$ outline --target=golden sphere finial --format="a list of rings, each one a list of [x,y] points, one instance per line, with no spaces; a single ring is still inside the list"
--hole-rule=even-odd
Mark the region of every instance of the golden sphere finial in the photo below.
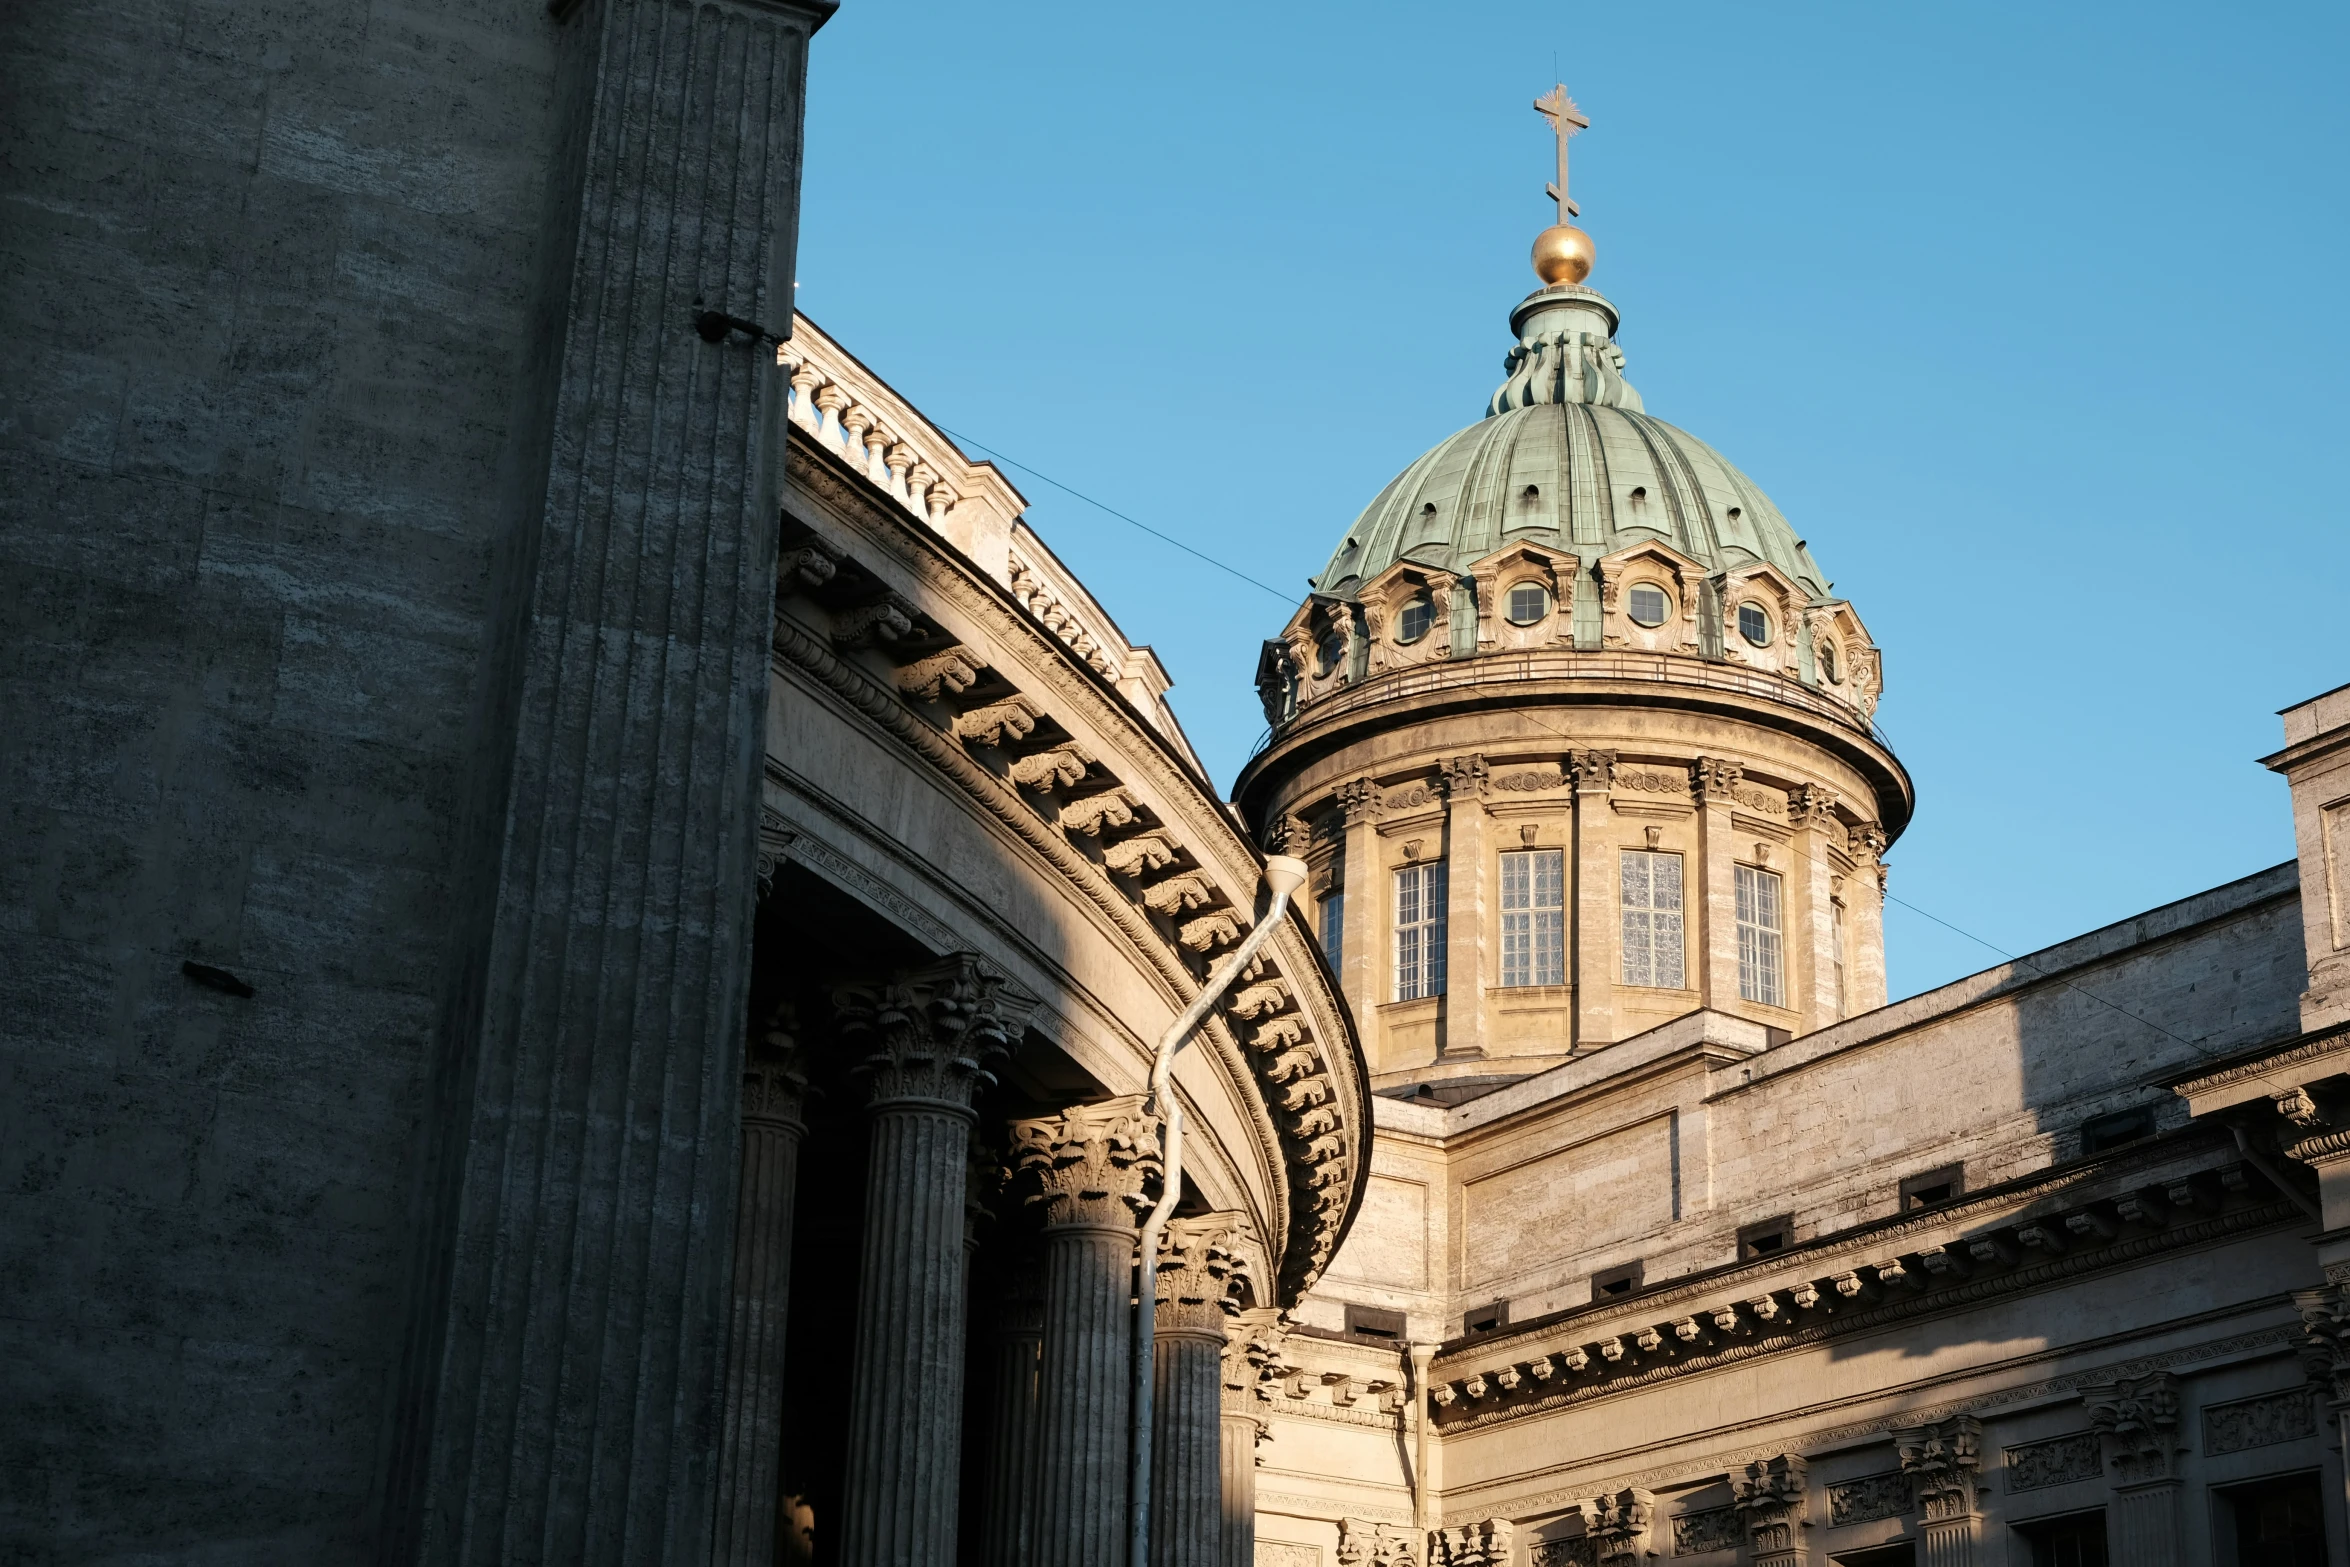
[[[1533,269],[1546,285],[1580,284],[1590,275],[1595,257],[1595,246],[1590,236],[1579,228],[1562,223],[1543,230],[1534,241],[1531,258]]]

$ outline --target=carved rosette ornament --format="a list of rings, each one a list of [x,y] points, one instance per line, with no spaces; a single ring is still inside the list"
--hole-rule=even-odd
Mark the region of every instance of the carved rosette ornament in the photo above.
[[[1700,804],[1733,805],[1736,787],[1743,778],[1743,765],[1721,759],[1701,756],[1692,763],[1690,769],[1690,786],[1692,794]]]
[[[1733,1478],[1734,1504],[1747,1537],[1750,1561],[1757,1567],[1796,1567],[1803,1559],[1802,1531],[1807,1528],[1807,1461],[1796,1455],[1782,1455],[1748,1464],[1743,1475]]]
[[[1144,1113],[1145,1097],[1137,1095],[1072,1107],[1062,1115],[1014,1121],[1011,1131],[1015,1167],[1037,1185],[1028,1200],[1045,1206],[1047,1223],[1130,1229],[1136,1216],[1151,1203],[1144,1190],[1161,1174],[1162,1153],[1157,1122]]]
[[[922,1102],[968,1114],[976,1093],[993,1081],[988,1064],[1008,1054],[1037,1002],[983,969],[976,956],[965,952],[926,967],[905,971],[880,984],[843,984],[833,994],[842,1037],[863,1049],[857,1070],[867,1077],[871,1104]]]

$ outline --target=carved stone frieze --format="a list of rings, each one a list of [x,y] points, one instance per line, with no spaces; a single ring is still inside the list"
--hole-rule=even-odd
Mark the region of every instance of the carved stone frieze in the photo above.
[[[2094,1479],[2101,1473],[2101,1439],[2095,1431],[2086,1431],[2005,1448],[2006,1489],[2011,1493],[2040,1489]]]
[[[1046,1224],[1129,1228],[1151,1201],[1145,1190],[1161,1173],[1162,1155],[1157,1122],[1144,1113],[1145,1099],[1138,1095],[1074,1106],[1060,1115],[1017,1120],[1011,1127],[1014,1167],[1033,1185],[1028,1200],[1044,1207]]]
[[[1519,772],[1492,778],[1492,787],[1504,791],[1527,793],[1553,790],[1563,787],[1570,782],[1570,775],[1560,771],[1543,772]]]
[[[2093,1427],[2105,1441],[2107,1462],[2120,1486],[2177,1480],[2180,1459],[2187,1450],[2180,1438],[2178,1380],[2167,1372],[2149,1376],[2117,1379],[2083,1389]]]
[[[1913,1504],[1911,1476],[1897,1470],[1828,1485],[1829,1522],[1833,1526],[1842,1526],[1899,1516],[1909,1512]]]
[[[1619,768],[1615,770],[1611,781],[1613,786],[1636,792],[1686,796],[1689,790],[1689,780],[1685,774],[1671,773],[1650,769]]]
[[[843,984],[834,990],[836,1021],[842,1037],[863,1052],[856,1069],[867,1077],[872,1103],[926,1101],[967,1110],[978,1090],[993,1081],[988,1064],[1008,1053],[1038,1002],[983,968],[975,954],[961,953],[924,967],[902,971],[883,981]]]
[[[1597,1567],[1596,1542],[1586,1536],[1574,1536],[1535,1543],[1529,1551],[1529,1567]]]
[[[2207,1456],[2217,1456],[2316,1436],[2318,1425],[2311,1389],[2299,1386],[2288,1390],[2208,1407],[2203,1413],[2204,1449]]]
[[[1739,1515],[1735,1507],[1716,1507],[1687,1512],[1673,1518],[1673,1555],[1680,1556],[1735,1549],[1740,1541]]]

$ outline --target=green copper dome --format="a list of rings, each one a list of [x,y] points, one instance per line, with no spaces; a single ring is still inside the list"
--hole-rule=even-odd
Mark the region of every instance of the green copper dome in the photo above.
[[[1401,559],[1455,570],[1520,541],[1606,554],[1645,540],[1659,541],[1718,571],[1768,561],[1822,600],[1830,585],[1780,512],[1754,483],[1702,441],[1644,412],[1639,396],[1623,378],[1623,355],[1613,341],[1618,315],[1606,298],[1583,286],[1559,285],[1536,291],[1513,311],[1510,323],[1518,341],[1505,362],[1508,378],[1490,402],[1486,418],[1437,444],[1394,479],[1362,513],[1313,587],[1342,598]]]

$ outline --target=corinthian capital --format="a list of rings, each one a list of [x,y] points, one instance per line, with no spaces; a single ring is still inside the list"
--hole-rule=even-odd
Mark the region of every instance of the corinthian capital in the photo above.
[[[1234,1251],[1244,1232],[1246,1215],[1233,1210],[1169,1220],[1158,1247],[1156,1283],[1157,1320],[1160,1331],[1185,1329],[1205,1331],[1221,1337],[1234,1303],[1231,1298],[1237,1259]]]
[[[1485,794],[1488,780],[1488,764],[1482,754],[1441,758],[1438,764],[1444,791],[1448,798],[1475,798]]]
[[[1157,1123],[1144,1113],[1144,1097],[1137,1095],[1072,1107],[1060,1115],[1015,1121],[1011,1129],[1015,1166],[1037,1183],[1030,1200],[1044,1205],[1047,1226],[1085,1225],[1130,1228],[1141,1210],[1150,1206],[1143,1188],[1162,1171],[1162,1155]]]
[[[2350,1407],[2350,1285],[2331,1283],[2316,1288],[2296,1291],[2293,1297],[2303,1328],[2295,1344],[2312,1380],[2322,1389],[2334,1407]]]
[[[1568,753],[1566,771],[1577,789],[1607,789],[1612,783],[1618,759],[1618,753],[1602,750],[1573,750]]]
[[[1347,826],[1377,820],[1382,803],[1380,792],[1374,780],[1366,778],[1343,782],[1335,791],[1336,804]]]
[[[1692,793],[1701,804],[1706,802],[1731,803],[1735,787],[1743,778],[1743,769],[1741,764],[1717,758],[1700,756],[1695,760],[1690,769]]]
[[[2119,1379],[2083,1389],[2092,1424],[2105,1439],[2108,1460],[2119,1484],[2128,1485],[2177,1479],[2179,1458],[2186,1450],[2180,1439],[2179,1402],[2176,1378],[2165,1372],[2144,1377]]]
[[[1902,1472],[1911,1479],[1923,1521],[1930,1523],[1959,1519],[1973,1514],[1977,1507],[1980,1465],[1980,1424],[1963,1415],[1936,1425],[1898,1430],[1894,1434]]]
[[[926,1102],[966,1111],[979,1090],[993,1080],[987,1066],[1008,1052],[1037,1003],[981,967],[976,955],[960,953],[925,967],[903,971],[880,983],[854,983],[837,987],[833,996],[842,1035],[865,1051],[857,1069],[869,1076],[871,1103]]]
[[[742,1116],[746,1125],[796,1132],[803,1128],[803,1108],[808,1086],[803,1051],[798,1038],[796,1009],[790,1001],[778,1002],[747,1042],[744,1066]]]

